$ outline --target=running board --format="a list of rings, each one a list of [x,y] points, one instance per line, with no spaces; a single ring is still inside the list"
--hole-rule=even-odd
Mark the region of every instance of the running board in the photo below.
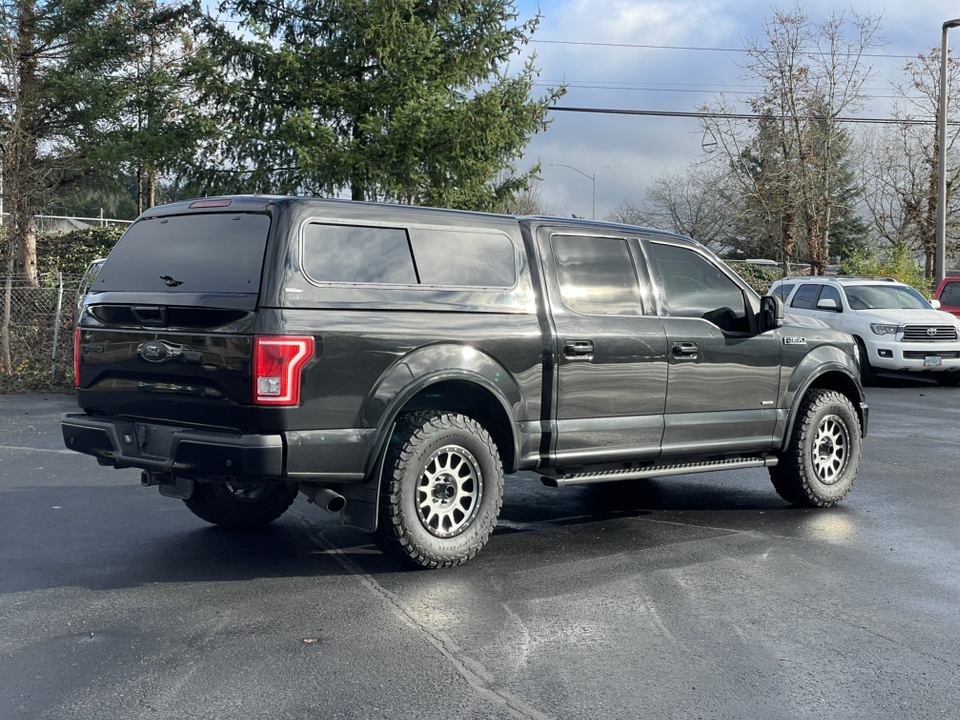
[[[566,475],[540,476],[543,484],[550,487],[559,487],[668,476],[708,472],[718,470],[741,469],[776,466],[778,459],[774,455],[765,458],[733,459],[666,465],[633,469],[625,469],[591,472],[583,472]]]

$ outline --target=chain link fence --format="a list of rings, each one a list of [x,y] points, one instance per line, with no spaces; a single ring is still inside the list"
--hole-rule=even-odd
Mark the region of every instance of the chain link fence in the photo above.
[[[37,234],[58,234],[97,227],[126,227],[132,224],[133,220],[124,220],[102,217],[85,217],[50,215],[35,215],[36,229]],[[5,212],[0,212],[0,225],[7,224],[10,214]]]
[[[21,278],[11,277],[0,279],[0,392],[22,392],[31,391],[70,392],[73,386],[74,303],[81,276],[59,275],[54,278],[41,278],[41,287],[28,287]]]
[[[92,258],[105,257],[122,232],[133,221],[106,218],[101,217],[83,217],[44,215],[36,216],[37,244],[39,267],[49,269],[38,277],[39,287],[32,287],[25,277],[0,277],[0,393],[23,392],[72,392],[74,385],[73,357],[75,300],[83,275],[81,271]],[[0,212],[0,232],[9,217],[8,213]],[[117,228],[117,232],[111,233],[109,228]],[[0,251],[7,251],[1,243]]]

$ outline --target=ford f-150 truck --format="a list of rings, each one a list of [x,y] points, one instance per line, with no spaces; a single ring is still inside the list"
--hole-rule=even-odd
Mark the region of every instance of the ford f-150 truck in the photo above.
[[[65,445],[112,467],[141,469],[141,483],[184,502],[198,517],[220,525],[247,529],[278,519],[300,492],[350,525],[368,530],[386,553],[417,567],[451,567],[472,558],[493,533],[502,502],[504,475],[531,470],[553,487],[734,469],[767,468],[775,490],[790,504],[831,507],[848,495],[857,474],[868,417],[854,340],[811,319],[785,325],[783,303],[775,296],[760,297],[712,252],[690,239],[649,229],[572,219],[520,217],[297,197],[235,196],[174,203],[142,213],[106,259],[80,310],[76,331],[76,389],[80,410],[61,419]]]

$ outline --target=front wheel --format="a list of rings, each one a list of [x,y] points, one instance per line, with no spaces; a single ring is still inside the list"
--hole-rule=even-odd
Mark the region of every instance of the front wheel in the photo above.
[[[466,562],[484,546],[495,528],[502,503],[503,475],[498,449],[487,431],[476,421],[466,416],[445,412],[417,412],[405,416],[399,421],[386,461],[381,484],[379,520],[374,539],[382,551],[408,565],[430,568],[450,567]]]
[[[771,481],[780,496],[791,503],[811,507],[828,507],[836,505],[845,498],[852,488],[858,472],[861,455],[861,440],[859,419],[849,399],[836,391],[820,389],[810,389],[804,398],[794,425],[788,448],[781,454],[779,464],[770,468]]]
[[[289,486],[285,483],[245,483],[195,482],[192,496],[183,502],[194,514],[208,522],[225,527],[239,529],[249,529],[263,526],[279,518],[291,505],[299,492],[297,485]]]

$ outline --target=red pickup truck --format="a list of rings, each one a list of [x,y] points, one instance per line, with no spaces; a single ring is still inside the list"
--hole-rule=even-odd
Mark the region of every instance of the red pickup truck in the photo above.
[[[950,277],[943,280],[935,292],[934,298],[940,302],[940,310],[948,312],[960,317],[960,277]]]

